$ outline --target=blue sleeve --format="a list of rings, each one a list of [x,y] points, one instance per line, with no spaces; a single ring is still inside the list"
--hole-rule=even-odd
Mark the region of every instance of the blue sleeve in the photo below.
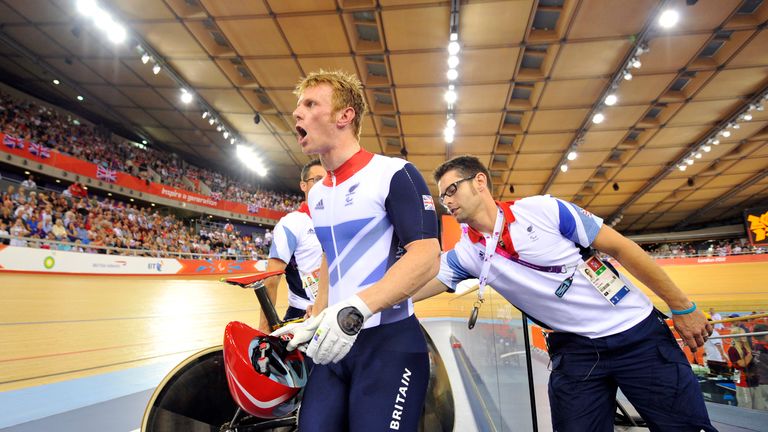
[[[446,253],[441,254],[440,270],[437,277],[441,282],[447,286],[450,292],[454,292],[458,284],[463,281],[474,277],[462,266],[454,248]]]
[[[402,169],[395,173],[391,180],[388,195],[385,202],[388,217],[393,226],[402,247],[416,240],[436,238],[438,234],[436,209],[430,192],[422,176],[412,164],[407,163]]]
[[[584,247],[588,247],[594,240],[602,226],[603,220],[578,206],[572,203],[563,201],[559,199],[555,199],[558,207],[559,225],[559,230],[562,235],[572,241]]]

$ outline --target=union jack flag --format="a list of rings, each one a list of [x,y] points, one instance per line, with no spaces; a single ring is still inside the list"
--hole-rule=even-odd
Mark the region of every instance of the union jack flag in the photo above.
[[[97,165],[96,176],[98,179],[110,182],[116,182],[117,178],[117,171],[108,169],[100,165]]]
[[[247,211],[250,213],[258,213],[259,209],[259,208],[257,205],[253,204],[248,204],[247,207]]]
[[[7,147],[12,148],[24,149],[24,142],[23,138],[19,138],[8,135],[4,135],[3,142]]]
[[[43,145],[31,142],[29,146],[29,152],[34,155],[36,155],[42,158],[50,158],[50,149]]]
[[[222,199],[222,193],[220,192],[212,192],[211,195],[212,199],[213,199],[218,201]]]

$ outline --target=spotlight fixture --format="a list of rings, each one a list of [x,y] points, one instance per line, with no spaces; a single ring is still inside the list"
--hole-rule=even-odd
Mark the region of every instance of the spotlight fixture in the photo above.
[[[161,66],[159,64],[155,64],[152,69],[154,75],[155,75],[159,74],[161,70]]]
[[[623,74],[623,79],[628,81],[632,80],[633,76],[628,70],[625,70]]]
[[[142,144],[147,145],[148,143],[148,142],[145,138],[143,141],[142,139]]]
[[[698,152],[697,152],[694,157],[697,159],[701,159],[702,157],[702,153]]]
[[[611,94],[607,95],[604,101],[605,105],[610,106],[612,106],[616,104],[618,100],[618,97],[614,94]]]
[[[687,165],[692,165],[694,164],[694,160],[692,159],[686,159],[685,162]]]
[[[450,117],[447,121],[447,126],[452,129],[455,128],[456,124],[456,123],[455,119],[451,118]]]
[[[460,46],[458,42],[456,41],[451,41],[448,45],[448,54],[454,56],[458,54],[460,50]]]
[[[731,136],[731,132],[727,130],[724,130],[720,132],[723,137],[727,138]]]
[[[194,98],[192,94],[185,89],[182,89],[180,98],[183,103],[187,104],[191,102]]]
[[[83,101],[84,99],[85,98],[81,95],[79,95],[76,97],[78,101]]]
[[[563,164],[560,166],[560,170],[564,173],[568,171],[568,166],[567,164]]]
[[[141,61],[143,64],[147,64],[151,58],[149,54],[145,53],[141,56]]]
[[[223,136],[225,140],[229,137],[229,133],[228,131],[224,131],[223,134]]]
[[[678,166],[678,169],[681,171],[685,171],[687,168],[687,166],[682,164]]]
[[[211,117],[208,122],[210,124],[208,125],[213,125],[215,123],[215,119],[212,117]]]
[[[210,112],[204,111],[202,114],[202,118],[204,119],[208,117],[209,113]]]
[[[753,117],[751,114],[747,113],[743,115],[743,120],[746,121],[750,121],[754,118]]]
[[[711,146],[707,145],[706,145],[702,147],[702,150],[707,153],[711,151]]]
[[[59,85],[60,83],[61,82],[57,79],[55,79],[52,81],[54,85]]]
[[[458,66],[459,62],[459,58],[455,55],[452,55],[448,57],[447,65],[448,64],[449,69],[454,69]]]
[[[639,59],[635,58],[632,58],[630,62],[631,67],[637,69],[641,68],[642,64]]]
[[[597,113],[593,115],[592,122],[595,124],[599,124],[603,122],[605,118],[604,114],[603,114],[600,112]]]
[[[446,74],[447,78],[449,81],[453,81],[457,79],[458,77],[458,71],[455,69],[449,69]]]
[[[445,102],[451,105],[455,103],[457,99],[457,94],[455,91],[453,86],[449,86],[449,90],[445,93],[444,98]]]
[[[670,9],[663,11],[659,18],[658,23],[661,27],[667,29],[671,28],[675,26],[679,20],[679,13],[673,9]]]
[[[576,151],[572,151],[568,153],[567,158],[570,161],[572,161],[576,159],[577,157],[578,156]]]

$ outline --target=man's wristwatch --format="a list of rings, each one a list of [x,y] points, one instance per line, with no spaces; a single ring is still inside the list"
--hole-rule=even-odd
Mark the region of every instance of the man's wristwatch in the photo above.
[[[347,306],[338,311],[337,317],[337,321],[342,331],[348,335],[353,336],[359,333],[363,326],[364,319],[362,314],[355,306]]]

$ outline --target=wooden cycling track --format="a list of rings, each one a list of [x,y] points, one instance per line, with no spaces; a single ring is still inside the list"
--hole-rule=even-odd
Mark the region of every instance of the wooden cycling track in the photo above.
[[[258,323],[259,310],[253,292],[221,283],[218,276],[176,278],[167,277],[74,276],[0,273],[0,392],[141,366],[160,361],[179,360],[208,346],[220,344],[223,329],[228,321],[238,320],[253,324]],[[764,283],[766,262],[664,267],[674,280],[703,308],[715,307],[719,311],[760,311],[768,309],[768,289]],[[474,298],[473,294],[462,297],[445,294],[416,305],[419,317],[467,317]],[[492,292],[487,305],[482,310],[485,318],[516,318],[520,314]],[[286,303],[278,300],[278,311],[285,310]],[[285,299],[284,283],[280,289],[279,299]]]

